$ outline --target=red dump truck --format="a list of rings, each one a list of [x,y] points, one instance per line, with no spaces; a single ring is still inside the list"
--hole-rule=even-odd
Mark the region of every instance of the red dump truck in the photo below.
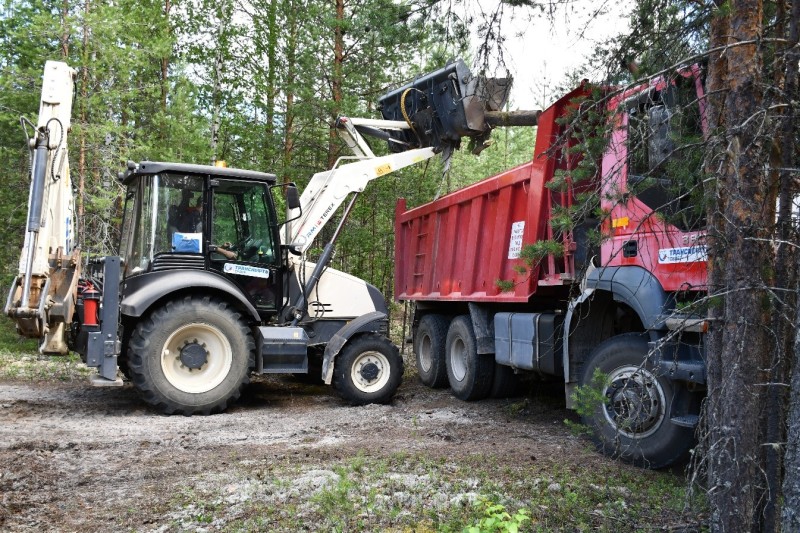
[[[620,92],[601,88],[601,104],[591,97],[592,87],[583,83],[540,114],[532,161],[410,210],[401,198],[396,207],[396,243],[395,298],[414,303],[412,334],[419,376],[428,387],[451,387],[453,394],[464,401],[511,394],[523,372],[564,380],[568,407],[579,410],[602,452],[653,468],[669,465],[684,456],[691,446],[705,388],[704,339],[707,323],[696,305],[706,294],[706,247],[702,209],[692,203],[687,178],[669,175],[690,159],[677,143],[676,134],[702,136],[705,125],[700,69],[694,67]],[[568,179],[585,155],[564,148],[577,143],[567,123],[576,119],[590,100],[608,110],[604,154],[595,157],[597,173],[579,188],[598,194],[600,208],[584,214],[570,230],[556,228],[551,218],[556,211],[579,203],[577,186],[547,187],[556,177]],[[560,249],[525,265],[525,246],[542,241],[556,241]],[[512,281],[514,288],[502,287],[501,280]],[[601,239],[590,239],[593,230]]]

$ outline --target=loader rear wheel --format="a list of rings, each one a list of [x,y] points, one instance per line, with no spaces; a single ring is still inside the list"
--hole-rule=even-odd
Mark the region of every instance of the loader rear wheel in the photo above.
[[[352,405],[383,404],[390,402],[401,382],[403,371],[403,361],[399,354],[399,350],[386,338],[377,334],[364,334],[349,341],[336,359],[334,367],[333,385],[342,397]]]
[[[249,380],[249,371],[254,365],[254,342],[251,334],[238,313],[221,300],[208,297],[188,297],[172,301],[154,311],[138,323],[131,337],[128,362],[133,382],[144,401],[166,414],[209,414],[223,411],[240,396],[242,388]]]
[[[671,408],[676,385],[666,377],[659,374],[654,364],[647,358],[648,350],[647,336],[637,334],[624,334],[610,338],[596,347],[591,354],[581,379],[581,386],[589,389],[587,396],[595,405],[582,406],[588,413],[583,415],[583,422],[593,430],[593,438],[599,450],[608,455],[631,463],[650,468],[666,467],[681,458],[693,444],[693,429],[671,423]]]
[[[451,322],[446,339],[446,366],[448,378],[453,394],[458,398],[467,401],[485,399],[489,394],[492,387],[495,361],[492,354],[478,354],[476,341],[471,321],[469,315],[463,315],[456,318]]]
[[[414,350],[416,357],[416,365],[420,379],[424,385],[433,388],[439,388],[447,386],[447,374],[445,358],[445,348],[448,325],[447,318],[442,315],[434,314],[428,314],[421,318],[414,336]]]

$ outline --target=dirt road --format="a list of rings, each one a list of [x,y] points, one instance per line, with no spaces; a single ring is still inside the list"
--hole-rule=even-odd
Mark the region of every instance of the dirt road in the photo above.
[[[226,413],[208,417],[168,417],[153,413],[140,401],[131,385],[113,389],[92,388],[85,382],[0,382],[0,531],[293,531],[458,530],[481,516],[480,496],[503,502],[509,509],[528,508],[536,528],[571,530],[613,525],[628,513],[636,513],[622,530],[635,530],[637,525],[686,523],[677,510],[663,508],[663,500],[680,490],[681,480],[670,474],[648,472],[620,465],[596,454],[584,439],[574,435],[563,421],[573,416],[555,396],[465,403],[455,399],[446,391],[434,391],[421,386],[415,378],[407,379],[391,406],[347,407],[330,388],[302,384],[288,378],[258,378],[247,388],[241,401]],[[666,492],[652,501],[635,493],[639,484],[667,486]],[[643,514],[631,505],[662,508]],[[567,507],[580,505],[580,522]]]

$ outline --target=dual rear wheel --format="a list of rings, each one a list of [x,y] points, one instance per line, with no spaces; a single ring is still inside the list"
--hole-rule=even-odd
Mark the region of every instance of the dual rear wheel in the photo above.
[[[513,396],[518,390],[519,379],[510,367],[495,364],[493,354],[478,354],[476,340],[471,320],[469,315],[462,315],[451,319],[445,315],[435,314],[428,314],[421,317],[414,336],[414,348],[418,373],[423,384],[433,388],[450,387],[454,395],[460,399],[469,401],[482,399],[488,397],[504,397]]]

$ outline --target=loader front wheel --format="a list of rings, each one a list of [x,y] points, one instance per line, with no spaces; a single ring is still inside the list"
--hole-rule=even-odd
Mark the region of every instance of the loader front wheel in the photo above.
[[[386,338],[377,334],[365,334],[349,341],[337,358],[334,367],[333,385],[342,397],[352,405],[383,404],[390,402],[401,382],[403,371],[403,361],[397,348]]]
[[[242,388],[249,380],[249,371],[254,365],[255,345],[251,334],[238,313],[223,301],[208,297],[186,297],[169,303],[155,310],[138,323],[131,337],[128,362],[132,380],[142,398],[149,404],[166,414],[209,414],[223,411],[240,396]]]

